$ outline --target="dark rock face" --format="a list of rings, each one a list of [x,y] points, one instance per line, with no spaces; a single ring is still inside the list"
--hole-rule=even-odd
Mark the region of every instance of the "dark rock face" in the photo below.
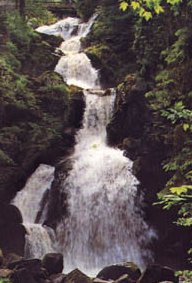
[[[115,145],[123,141],[127,137],[132,137],[134,140],[142,136],[146,120],[147,120],[149,115],[148,110],[146,106],[144,94],[147,90],[147,86],[143,80],[137,78],[133,75],[129,75],[123,85],[120,85],[119,89],[117,89],[117,96],[115,104],[115,108],[114,115],[110,123],[107,128],[108,139],[110,144]]]
[[[186,256],[189,240],[187,240],[187,233],[189,239],[189,231],[183,232],[180,227],[173,224],[174,219],[174,212],[163,211],[161,207],[152,205],[157,199],[157,193],[164,188],[169,176],[162,170],[162,163],[168,155],[170,148],[154,138],[154,130],[152,124],[152,114],[148,108],[147,101],[145,97],[145,92],[149,90],[146,83],[135,75],[129,75],[123,83],[117,88],[117,95],[113,117],[107,128],[108,142],[111,145],[116,146],[124,150],[126,156],[130,158],[134,161],[133,166],[133,172],[140,182],[139,191],[145,192],[145,200],[144,207],[146,220],[150,222],[157,231],[158,235],[158,243],[155,244],[154,249],[156,258],[155,259],[158,263],[176,268],[187,266]]]
[[[35,280],[30,271],[24,268],[22,268],[14,272],[12,276],[11,277],[12,282],[15,283],[27,283],[25,282],[31,283],[35,283],[39,282]]]
[[[131,282],[130,280],[136,281],[139,277],[140,277],[141,273],[139,269],[134,263],[129,262],[121,265],[113,265],[105,267],[104,269],[100,271],[96,277],[106,281],[111,280],[116,280],[120,279],[120,276],[123,282],[124,279],[125,281],[129,282]],[[129,281],[124,277],[123,279],[122,275],[128,275],[128,277]]]
[[[0,216],[1,214],[0,222],[0,226],[7,225],[11,225],[9,224],[14,223],[21,224],[23,222],[21,213],[20,213],[19,209],[15,206],[10,204],[0,203]]]
[[[42,261],[42,264],[45,269],[46,269],[49,275],[60,273],[62,272],[63,268],[63,255],[58,253],[49,253],[45,255]]]
[[[138,283],[152,283],[166,281],[172,281],[170,282],[178,283],[178,277],[177,279],[174,273],[174,270],[171,269],[167,267],[165,267],[158,265],[152,265],[148,267],[147,268],[143,274],[142,275],[137,282]]]
[[[23,283],[30,282],[28,283],[44,282],[48,277],[47,273],[46,272],[43,268],[42,265],[41,260],[37,259],[33,259],[29,260],[23,260],[10,263],[8,266],[9,269],[13,270],[13,275],[12,273],[11,279],[13,282],[14,283]]]
[[[68,175],[70,170],[72,169],[73,160],[70,158],[66,158],[65,160],[56,166],[55,173],[55,177],[50,190],[48,200],[48,211],[46,217],[45,223],[44,224],[53,228],[55,228],[56,225],[58,221],[60,221],[63,215],[67,215],[68,204],[67,203],[67,195],[65,191],[61,189],[64,181]]]
[[[0,206],[0,213],[1,217],[0,222],[0,246],[3,252],[3,253],[7,253],[12,252],[16,253],[19,255],[24,255],[25,237],[26,232],[24,226],[20,223],[22,223],[22,217],[20,212],[18,208],[13,205],[12,205],[1,203]]]

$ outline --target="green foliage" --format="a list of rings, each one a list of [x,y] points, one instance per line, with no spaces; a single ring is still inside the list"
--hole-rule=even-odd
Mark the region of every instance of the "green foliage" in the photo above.
[[[188,53],[186,49],[189,43],[191,35],[191,32],[188,27],[185,27],[176,31],[175,35],[177,38],[177,39],[170,48],[166,49],[167,50],[162,51],[162,56],[165,56],[165,60],[167,63],[169,65],[173,63],[181,64],[184,60],[188,58]]]
[[[26,24],[22,18],[16,13],[12,14],[8,14],[7,19],[7,27],[9,34],[11,42],[12,40],[12,44],[13,44],[20,48],[25,48],[29,50],[29,47],[32,39],[38,36],[38,34],[34,32],[34,30]]]
[[[178,276],[180,281],[180,282],[185,283],[191,283],[192,281],[192,271],[188,270],[182,270],[184,271],[180,271],[176,272],[176,276]]]
[[[0,279],[0,283],[11,283],[11,281],[9,279],[1,278]]]
[[[163,209],[169,209],[173,207],[178,207],[178,218],[176,223],[179,225],[188,227],[192,225],[192,186],[190,185],[181,185],[183,186],[176,187],[172,187],[170,188],[168,193],[159,193],[158,196],[159,200],[158,204],[161,204],[163,207]]]
[[[164,1],[162,0],[136,0],[134,1],[130,0],[122,1],[120,0],[120,8],[122,11],[126,11],[129,7],[139,15],[139,17],[143,18],[147,21],[151,19],[152,18],[154,14],[159,15],[159,14],[164,12]],[[182,0],[166,0],[167,3],[170,7],[180,5],[178,4],[182,3]]]
[[[174,104],[173,108],[169,108],[165,110],[161,110],[161,115],[171,122],[172,124],[181,123],[183,124],[183,127],[184,131],[190,130],[192,133],[192,110],[186,109],[182,101],[179,101]]]
[[[73,3],[78,13],[78,14],[82,19],[87,20],[88,20],[90,16],[92,16],[97,5],[99,1],[95,0],[73,0]]]
[[[32,0],[26,0],[27,11],[26,12],[26,20],[28,23],[28,25],[34,27],[32,28],[36,28],[41,25],[48,24],[52,24],[56,22],[57,20],[57,19],[51,12],[46,9],[45,8],[43,5],[46,1]],[[55,1],[58,2],[58,1],[59,0]],[[49,2],[48,0],[47,2]]]

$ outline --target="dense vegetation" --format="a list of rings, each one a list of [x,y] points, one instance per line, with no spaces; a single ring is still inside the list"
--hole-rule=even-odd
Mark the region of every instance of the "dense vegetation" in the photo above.
[[[29,8],[25,21],[17,12],[5,14],[0,14],[1,25],[0,30],[2,40],[0,48],[1,53],[0,58],[0,89],[1,95],[0,100],[1,104],[0,113],[0,166],[1,170],[0,177],[0,197],[1,201],[10,200],[18,189],[22,188],[28,175],[36,168],[40,162],[54,163],[58,151],[65,151],[65,144],[68,140],[63,130],[68,123],[70,112],[71,94],[77,89],[71,89],[63,83],[62,78],[53,71],[58,59],[53,53],[56,47],[60,44],[61,40],[50,37],[42,36],[34,31],[31,25],[45,22],[49,23],[56,20],[55,17],[48,12],[42,12],[33,10],[33,18]]]

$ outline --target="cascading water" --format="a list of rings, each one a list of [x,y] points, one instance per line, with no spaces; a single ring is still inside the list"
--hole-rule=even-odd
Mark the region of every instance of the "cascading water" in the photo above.
[[[131,172],[132,162],[124,156],[121,150],[109,147],[106,142],[106,126],[109,121],[112,112],[115,95],[112,90],[110,95],[105,95],[99,86],[98,72],[93,68],[89,59],[81,50],[81,38],[88,34],[96,16],[93,16],[87,24],[80,23],[79,19],[69,17],[51,26],[38,27],[37,32],[59,35],[65,40],[60,47],[64,55],[60,59],[54,71],[62,75],[65,82],[84,88],[86,104],[82,129],[77,133],[75,150],[72,157],[73,163],[73,168],[69,173],[62,185],[61,192],[67,193],[68,212],[57,225],[56,230],[57,241],[60,251],[63,251],[65,263],[65,272],[77,267],[90,274],[106,265],[126,261],[132,261],[138,264],[141,268],[145,266],[146,262],[152,255],[147,247],[154,235],[153,231],[143,220],[141,209],[142,198],[138,195],[137,188],[138,182]],[[42,190],[38,192],[38,198],[34,199],[37,195],[36,185],[31,185],[30,180],[26,187],[15,200],[15,204],[23,211],[25,221],[25,207],[33,206],[33,200],[36,207],[39,207],[39,201],[42,197],[46,187],[51,183],[53,175],[53,168],[47,167],[49,179],[38,178],[40,172],[33,176]],[[26,251],[27,254],[39,257],[38,250],[42,254],[52,247],[50,236],[42,235],[46,231],[40,224],[30,224],[29,230],[32,236],[28,243]],[[26,213],[27,221],[34,223],[38,208],[34,215]],[[48,246],[44,250],[43,241]],[[26,190],[26,198],[22,192]],[[25,198],[29,201],[26,205]]]
[[[43,223],[44,219],[44,213],[40,213],[42,209],[46,211],[46,207],[43,206],[43,200],[46,193],[50,188],[54,177],[54,167],[49,166],[47,165],[41,164],[32,175],[28,180],[23,190],[18,193],[14,200],[14,204],[19,208],[22,214],[25,227],[27,231],[25,251],[25,256],[28,258],[39,258],[49,252],[53,252],[54,250],[53,244],[54,234],[51,228],[46,228],[35,222]],[[41,215],[38,218],[38,214]]]
[[[73,157],[74,162],[73,167],[63,185],[63,190],[68,194],[68,206],[69,216],[63,218],[57,229],[57,234],[59,242],[64,254],[66,270],[70,270],[76,267],[93,275],[100,268],[106,265],[124,261],[133,261],[143,268],[146,262],[151,256],[150,252],[147,248],[153,232],[143,220],[140,206],[137,205],[141,200],[137,194],[138,180],[131,174],[132,162],[126,158],[121,150],[111,148],[106,145],[106,126],[109,121],[114,100],[114,96],[101,96],[90,94],[86,90],[86,108],[84,116],[83,128],[79,132],[76,139],[77,143]]]
[[[141,267],[144,267],[147,260],[151,257],[151,253],[147,247],[151,240],[154,234],[152,229],[150,229],[143,219],[141,211],[141,196],[139,197],[137,191],[138,182],[131,172],[132,162],[124,156],[122,151],[107,146],[106,141],[106,126],[110,118],[113,106],[115,95],[108,96],[102,95],[102,91],[95,90],[100,88],[98,80],[98,72],[92,67],[91,63],[86,54],[81,51],[81,44],[80,39],[88,33],[95,18],[94,16],[87,24],[79,24],[77,29],[75,19],[69,18],[62,21],[63,27],[68,26],[68,30],[65,34],[64,28],[60,28],[62,37],[66,40],[61,44],[60,48],[65,55],[60,58],[55,70],[62,75],[65,82],[91,90],[84,90],[86,101],[86,109],[84,115],[83,127],[78,133],[76,137],[76,142],[75,151],[72,157],[73,161],[73,168],[65,180],[61,189],[68,195],[68,213],[58,225],[56,231],[60,249],[63,250],[66,271],[77,267],[86,272],[91,273],[106,265],[124,261],[132,261],[136,263]],[[53,26],[49,28],[41,28],[41,32],[51,33]],[[76,29],[78,34],[72,35]]]

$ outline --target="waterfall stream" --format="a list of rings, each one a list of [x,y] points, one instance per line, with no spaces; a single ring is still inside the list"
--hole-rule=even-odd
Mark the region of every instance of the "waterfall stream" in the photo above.
[[[73,167],[60,189],[68,195],[68,216],[63,215],[63,219],[58,224],[56,230],[57,243],[64,256],[65,266],[65,272],[78,267],[84,272],[93,273],[106,265],[126,261],[133,261],[143,268],[152,256],[148,247],[154,235],[153,231],[143,219],[142,210],[142,198],[137,191],[138,181],[132,173],[132,161],[125,157],[123,151],[108,146],[106,142],[106,125],[110,120],[112,113],[115,96],[114,90],[110,95],[105,95],[99,84],[98,71],[93,68],[89,59],[81,49],[81,38],[86,36],[90,30],[96,16],[94,16],[86,23],[80,23],[79,19],[69,17],[53,25],[40,27],[36,31],[49,34],[60,35],[64,40],[60,47],[63,54],[54,70],[62,75],[65,82],[83,88],[86,101],[86,107],[84,115],[83,126],[79,131],[76,137],[76,144],[73,156]],[[37,176],[32,175],[37,180],[38,199],[42,199],[42,193],[47,185],[47,180],[40,181]],[[29,228],[33,236],[32,242],[39,242],[36,228],[31,224],[35,221],[34,215]],[[15,201],[16,205],[23,211],[24,200],[18,195]],[[53,176],[53,168],[47,168],[50,182]],[[50,249],[51,245],[50,238],[43,237]],[[26,200],[29,193],[27,186],[20,194],[26,193]],[[34,208],[37,204],[38,200],[29,197],[29,202],[35,200]],[[28,252],[35,249],[28,244]],[[46,249],[39,247],[43,254]],[[36,194],[36,190],[31,190],[31,194]],[[41,225],[37,224],[39,230],[43,229]],[[43,191],[39,192],[41,186]]]
[[[54,247],[52,239],[54,239],[54,233],[52,229],[48,227],[43,227],[40,223],[43,223],[46,208],[43,204],[43,200],[46,193],[50,188],[54,177],[54,167],[43,164],[41,164],[32,175],[28,180],[23,190],[19,192],[15,198],[13,203],[19,208],[22,214],[25,227],[27,231],[26,244],[25,248],[26,252],[25,256],[28,258],[39,258],[49,252],[54,252]],[[39,224],[37,224],[37,217]]]

